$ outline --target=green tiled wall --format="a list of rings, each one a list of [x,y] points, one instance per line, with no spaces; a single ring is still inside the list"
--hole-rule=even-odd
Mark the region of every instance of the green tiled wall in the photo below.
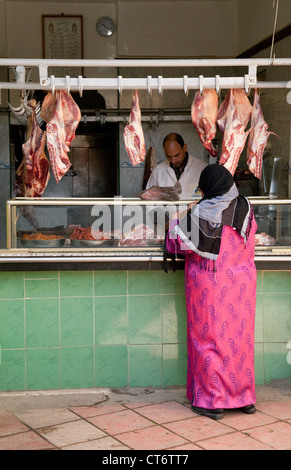
[[[13,390],[60,389],[72,388],[146,386],[166,387],[185,384],[187,355],[186,346],[186,313],[184,291],[184,271],[168,274],[158,271],[58,271],[52,272],[18,272],[0,273],[0,391]],[[274,379],[291,377],[291,365],[287,359],[291,337],[291,271],[258,271],[255,346],[256,384],[268,383]]]

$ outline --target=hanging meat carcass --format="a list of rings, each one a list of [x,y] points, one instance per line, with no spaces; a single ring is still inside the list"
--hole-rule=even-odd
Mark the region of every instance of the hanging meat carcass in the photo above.
[[[223,165],[234,175],[241,154],[245,145],[246,140],[251,130],[251,129],[245,132],[245,129],[249,121],[252,111],[252,107],[248,99],[244,90],[240,89],[230,89],[219,109],[217,123],[220,129],[223,134],[222,151],[219,163]]]
[[[227,110],[230,105],[231,100],[234,104],[239,121],[246,127],[249,121],[251,114],[252,110],[252,106],[246,94],[245,90],[241,89],[232,89],[229,90],[219,108],[218,113],[217,119],[217,123],[222,133],[225,129],[226,119],[226,114]]]
[[[194,127],[197,129],[199,137],[203,145],[213,157],[217,156],[218,152],[214,147],[211,141],[215,137],[217,128],[216,124],[218,113],[218,97],[217,92],[213,89],[205,89],[201,95],[200,91],[196,92],[196,93],[191,106],[191,116]]]
[[[145,150],[145,141],[141,121],[141,112],[139,104],[139,100],[138,91],[136,90],[132,100],[132,107],[130,115],[129,120],[124,129],[124,141],[126,150],[129,157],[133,166],[135,166],[144,161],[146,151]]]
[[[38,125],[35,110],[36,101],[31,99],[28,103],[32,108],[32,113],[28,119],[28,126],[27,130],[26,141],[22,146],[23,154],[23,158],[16,172],[16,177],[14,186],[15,192],[17,197],[40,197],[44,192],[50,176],[49,169],[49,162],[44,151],[46,133],[40,129]]]
[[[75,137],[75,132],[80,121],[81,117],[80,109],[73,99],[71,95],[64,90],[55,91],[55,96],[50,92],[47,94],[43,102],[41,116],[47,123],[46,129],[47,135],[47,144],[52,170],[57,184],[66,173],[70,167],[71,163],[67,154],[70,150],[69,146]]]
[[[261,179],[262,169],[263,153],[268,140],[270,134],[276,135],[278,137],[275,133],[268,131],[268,124],[265,122],[263,114],[260,103],[260,98],[257,90],[255,90],[253,107],[252,111],[251,120],[251,127],[252,129],[249,136],[247,150],[247,163],[251,172],[259,179]]]

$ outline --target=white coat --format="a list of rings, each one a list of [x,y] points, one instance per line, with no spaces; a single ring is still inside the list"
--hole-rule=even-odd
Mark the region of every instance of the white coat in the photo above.
[[[207,165],[207,163],[195,157],[189,155],[187,164],[184,169],[180,177],[179,182],[181,183],[182,191],[180,195],[180,200],[185,199],[196,196],[200,196],[200,194],[197,190],[198,183],[201,172]],[[177,181],[175,173],[169,162],[166,160],[156,166],[152,172],[149,179],[147,184],[146,189],[148,189],[153,186],[167,187],[168,186],[174,186]]]

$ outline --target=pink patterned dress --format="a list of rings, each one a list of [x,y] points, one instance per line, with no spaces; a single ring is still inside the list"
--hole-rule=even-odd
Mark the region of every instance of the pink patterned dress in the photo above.
[[[254,258],[256,223],[253,218],[252,226],[246,246],[243,240],[234,229],[224,225],[220,250],[216,263],[218,268],[216,272],[206,270],[200,267],[198,255],[191,251],[181,250],[182,243],[179,237],[175,240],[167,239],[167,250],[172,253],[181,253],[185,255],[185,286],[187,313],[187,332],[188,354],[187,381],[187,397],[194,406],[208,409],[225,408],[237,408],[256,403],[254,365],[254,330],[256,303],[256,270]],[[178,221],[172,221],[169,234],[171,229]]]

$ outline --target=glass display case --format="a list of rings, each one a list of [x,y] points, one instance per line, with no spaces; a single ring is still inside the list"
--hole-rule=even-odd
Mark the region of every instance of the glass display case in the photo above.
[[[121,251],[125,249],[132,251],[162,251],[165,234],[169,221],[176,213],[181,214],[187,209],[189,201],[174,202],[170,201],[145,201],[135,198],[117,198],[85,199],[80,198],[68,199],[32,199],[18,198],[7,201],[7,249],[46,249],[69,250]]]
[[[256,251],[268,251],[275,254],[278,253],[291,252],[291,201],[287,199],[282,199],[262,198],[258,197],[250,200],[254,208],[254,213],[258,228],[256,234]]]
[[[135,198],[116,198],[84,199],[80,198],[68,199],[49,199],[16,198],[7,201],[7,248],[11,250],[24,250],[28,251],[43,250],[53,250],[64,253],[68,251],[81,251],[108,252],[123,253],[124,250],[134,252],[163,252],[163,242],[170,219],[177,215],[181,218],[191,203],[198,201],[198,199],[183,201],[146,201]],[[274,253],[291,251],[291,200],[259,198],[249,198],[253,206],[258,228],[256,236],[256,250]]]

